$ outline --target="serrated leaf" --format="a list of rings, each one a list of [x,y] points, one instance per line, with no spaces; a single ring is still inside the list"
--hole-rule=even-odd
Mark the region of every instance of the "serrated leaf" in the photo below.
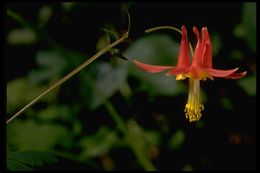
[[[34,170],[30,167],[29,167],[22,163],[16,160],[9,160],[11,159],[7,160],[7,169],[11,171],[31,171]]]
[[[31,151],[18,152],[14,152],[8,151],[7,154],[7,168],[10,170],[32,170],[32,167],[38,167],[42,166],[46,164],[51,164],[58,161],[58,159],[51,155],[47,153]]]

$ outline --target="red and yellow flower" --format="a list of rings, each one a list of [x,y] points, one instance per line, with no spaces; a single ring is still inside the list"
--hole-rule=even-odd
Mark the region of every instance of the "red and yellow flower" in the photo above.
[[[215,77],[227,78],[234,79],[238,79],[246,75],[247,71],[239,73],[235,72],[240,68],[236,68],[229,70],[221,70],[212,68],[212,47],[209,34],[207,28],[205,27],[202,28],[202,39],[200,39],[200,35],[198,29],[195,27],[193,27],[193,31],[197,38],[197,43],[194,54],[192,59],[192,63],[190,63],[190,59],[187,32],[185,26],[182,26],[182,39],[180,45],[177,66],[162,66],[152,65],[146,64],[136,60],[133,61],[138,67],[145,71],[152,73],[157,73],[162,71],[167,70],[166,76],[176,75],[176,80],[183,80],[189,77],[189,92],[188,101],[185,107],[185,113],[186,117],[190,122],[194,121],[198,121],[202,115],[201,111],[204,110],[200,94],[200,80],[205,80],[208,78],[212,80]]]

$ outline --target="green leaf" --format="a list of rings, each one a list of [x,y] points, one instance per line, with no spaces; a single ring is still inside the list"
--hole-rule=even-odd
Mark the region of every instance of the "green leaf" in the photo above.
[[[254,2],[243,3],[243,8],[241,20],[241,23],[236,26],[234,30],[234,34],[239,38],[244,38],[249,47],[252,51],[256,52],[256,3]]]
[[[39,124],[35,122],[32,120],[25,120],[23,121],[18,119],[10,124],[7,128],[7,143],[14,148],[18,150],[28,150],[47,151],[53,148],[57,145],[66,147],[68,141],[71,141],[71,132],[63,126],[55,124]]]
[[[72,121],[71,120],[70,112],[69,107],[68,107],[64,105],[57,105],[53,104],[47,107],[47,108],[37,112],[37,117],[44,122],[49,122],[55,120],[64,120],[68,122]],[[35,116],[34,114],[33,116]]]
[[[226,109],[230,110],[234,108],[233,107],[232,103],[230,99],[223,97],[225,98],[221,98],[220,101],[221,106],[225,108]]]
[[[29,171],[34,170],[30,167],[29,167],[22,163],[16,160],[13,160],[7,159],[7,169],[13,171]]]
[[[65,60],[64,59],[61,54],[55,51],[49,50],[47,51],[41,51],[37,52],[36,59],[38,65],[46,67],[50,67],[53,70],[60,71],[60,69],[63,69],[66,64]]]
[[[174,150],[176,150],[180,148],[184,142],[185,138],[185,132],[182,130],[178,130],[171,138],[169,142],[169,147]]]
[[[105,127],[101,127],[95,135],[88,136],[82,137],[79,143],[80,146],[83,150],[80,155],[81,158],[85,159],[90,157],[94,157],[98,156],[102,154],[108,153],[111,148],[117,143],[119,142],[119,139],[116,133],[116,132],[113,131]]]
[[[8,170],[14,171],[29,170],[33,170],[32,166],[33,167],[38,167],[42,166],[46,164],[50,164],[54,163],[58,161],[58,159],[48,153],[31,151],[17,152],[8,151],[7,154],[7,166]]]
[[[58,52],[54,51],[38,51],[36,57],[36,61],[39,66],[40,67],[35,70],[31,70],[28,76],[28,79],[31,84],[35,84],[47,81],[49,82],[51,79],[59,77],[59,76],[64,69],[65,65],[66,67],[66,62],[62,56]]]
[[[39,20],[39,25],[42,27],[44,27],[47,23],[49,19],[52,15],[53,11],[52,13],[52,8],[50,6],[46,5],[44,6],[42,6],[39,10],[38,18]]]
[[[10,113],[19,108],[20,108],[26,104],[44,91],[45,88],[46,90],[45,86],[41,85],[31,85],[26,78],[17,78],[7,83],[7,112]],[[46,97],[43,99],[47,99]]]
[[[65,11],[69,11],[73,9],[76,4],[75,2],[62,2],[60,3],[63,10]]]
[[[163,34],[153,34],[139,39],[132,43],[130,47],[125,51],[123,55],[128,58],[133,60],[134,59],[141,61],[145,63],[157,65],[174,65],[177,61],[179,45],[168,36]],[[152,74],[145,72],[141,70],[132,63],[129,63],[128,67],[130,74],[141,80],[142,82],[139,89],[149,91],[150,94],[155,95],[175,95],[181,92],[185,91],[183,86],[181,82],[176,82],[175,77],[173,76],[169,77],[162,73],[156,74]]]
[[[127,124],[129,131],[130,134],[134,140],[132,142],[138,145],[142,146],[146,146],[146,147],[158,145],[160,141],[160,137],[158,133],[158,132],[150,130],[146,130],[141,127],[135,120],[132,119],[128,121]]]
[[[20,44],[25,45],[29,45],[35,43],[38,39],[34,31],[28,28],[24,28],[20,29],[14,29],[9,32],[7,36],[7,42],[12,45],[16,45]]]
[[[255,96],[256,94],[256,75],[254,72],[254,74],[247,77],[245,77],[243,78],[238,81],[238,85],[243,88],[246,93],[250,96]]]
[[[181,169],[181,171],[193,171],[193,167],[189,164],[185,164]]]
[[[161,65],[172,65],[176,64],[178,55],[179,46],[178,42],[181,40],[179,40],[176,42],[171,39],[170,38],[170,37],[164,34],[154,34],[146,36],[145,36],[137,40],[130,45],[130,46],[124,53],[125,56],[130,58],[131,59],[136,59],[143,62],[152,64]]]
[[[127,75],[126,70],[120,66],[114,66],[110,63],[97,63],[92,65],[89,69],[90,69],[90,74],[85,73],[82,77],[83,83],[85,79],[86,85],[82,85],[81,91],[84,95],[87,104],[85,105],[87,106],[91,109],[95,109],[99,106],[104,102],[104,98],[108,98],[112,96],[113,94],[119,90],[126,80]]]
[[[255,52],[256,52],[256,3],[254,2],[250,2],[248,3],[244,3],[242,18],[242,24],[245,29],[245,37],[246,41],[251,49]]]

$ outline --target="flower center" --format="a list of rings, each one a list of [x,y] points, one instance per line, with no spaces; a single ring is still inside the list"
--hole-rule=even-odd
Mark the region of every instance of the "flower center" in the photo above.
[[[185,115],[187,119],[189,119],[190,122],[194,121],[198,121],[200,119],[202,115],[201,111],[204,110],[204,106],[203,106],[200,94],[200,80],[195,79],[191,78],[189,78],[189,91],[188,102],[185,107]]]

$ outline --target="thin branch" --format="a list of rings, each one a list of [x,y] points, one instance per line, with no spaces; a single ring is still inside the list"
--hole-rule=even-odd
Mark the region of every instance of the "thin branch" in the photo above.
[[[114,42],[110,44],[98,52],[93,56],[87,60],[71,72],[64,77],[49,88],[33,100],[24,107],[10,118],[7,120],[6,124],[8,124],[14,119],[24,112],[29,108],[36,103],[44,96],[62,84],[73,76],[84,68],[102,55],[128,38],[128,32],[115,42]],[[10,16],[14,18],[24,25],[28,25],[33,28],[36,29],[30,24],[28,24],[28,22],[20,16],[8,9],[7,14]]]

